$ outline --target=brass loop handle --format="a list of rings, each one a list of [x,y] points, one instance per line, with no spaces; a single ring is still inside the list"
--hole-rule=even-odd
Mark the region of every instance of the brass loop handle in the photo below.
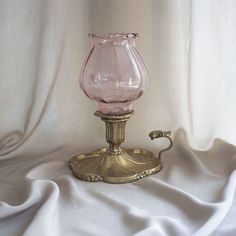
[[[170,144],[168,147],[160,151],[157,158],[160,160],[161,158],[162,153],[165,152],[170,149],[173,145],[173,143],[170,137],[171,133],[171,131],[164,131],[160,130],[157,130],[153,131],[149,133],[149,138],[150,136],[151,140],[153,140],[157,138],[167,138],[169,140]]]

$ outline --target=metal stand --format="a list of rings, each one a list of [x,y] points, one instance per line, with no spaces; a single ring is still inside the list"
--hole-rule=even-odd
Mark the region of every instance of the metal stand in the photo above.
[[[105,122],[106,128],[106,140],[109,144],[109,148],[103,148],[89,153],[81,154],[72,158],[69,162],[69,166],[72,171],[74,176],[82,180],[92,182],[103,181],[109,183],[129,183],[159,172],[162,168],[160,156],[163,151],[166,151],[171,148],[172,144],[170,137],[171,132],[164,132],[159,130],[151,132],[149,135],[151,139],[165,137],[169,139],[170,143],[169,147],[161,151],[157,157],[154,156],[152,152],[139,148],[124,150],[120,145],[124,142],[125,136],[125,125],[127,121],[133,113],[133,111],[129,113],[121,115],[111,115],[103,114],[100,112],[96,112],[95,115],[101,118]]]

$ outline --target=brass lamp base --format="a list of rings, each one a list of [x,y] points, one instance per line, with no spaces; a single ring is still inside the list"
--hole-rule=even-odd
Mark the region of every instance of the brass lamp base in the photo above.
[[[161,158],[161,153],[171,148],[172,144],[170,137],[171,132],[164,132],[159,130],[151,132],[149,135],[151,139],[163,137],[169,138],[170,146],[159,153],[158,157],[155,157],[152,152],[139,148],[126,150],[120,147],[120,144],[124,141],[125,133],[125,125],[127,121],[133,113],[133,111],[123,115],[108,115],[97,112],[95,114],[105,121],[106,127],[106,139],[109,144],[109,148],[103,148],[89,153],[81,154],[72,158],[69,162],[69,166],[72,171],[74,176],[84,181],[95,182],[102,181],[115,184],[132,182],[156,173],[162,169]]]
[[[155,157],[152,153],[146,150],[137,148],[138,149],[134,149],[122,150],[122,153],[110,155],[107,148],[103,148],[90,153],[82,154],[75,157],[70,160],[69,165],[73,173],[73,175],[82,180],[92,182],[103,181],[109,183],[127,183],[132,182],[156,173],[160,171],[162,167],[160,160]]]

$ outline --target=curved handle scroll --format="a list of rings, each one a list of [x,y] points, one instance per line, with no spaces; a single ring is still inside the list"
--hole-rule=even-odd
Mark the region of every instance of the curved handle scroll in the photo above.
[[[170,137],[171,133],[171,131],[164,131],[160,130],[156,130],[154,131],[153,131],[149,133],[149,137],[153,140],[157,138],[167,138],[169,140],[170,144],[168,147],[160,151],[157,158],[160,160],[161,158],[162,153],[170,149],[173,145],[173,143]]]

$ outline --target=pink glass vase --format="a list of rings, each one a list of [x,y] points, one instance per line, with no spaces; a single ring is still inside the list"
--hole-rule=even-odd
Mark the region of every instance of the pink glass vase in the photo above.
[[[98,110],[104,114],[123,114],[128,113],[133,110],[133,102],[141,96],[148,87],[149,81],[147,70],[143,61],[135,46],[135,38],[139,35],[135,33],[113,33],[115,34],[107,33],[97,33],[95,34],[89,34],[92,45],[81,71],[80,80],[80,84],[81,88],[88,97],[98,102]]]

